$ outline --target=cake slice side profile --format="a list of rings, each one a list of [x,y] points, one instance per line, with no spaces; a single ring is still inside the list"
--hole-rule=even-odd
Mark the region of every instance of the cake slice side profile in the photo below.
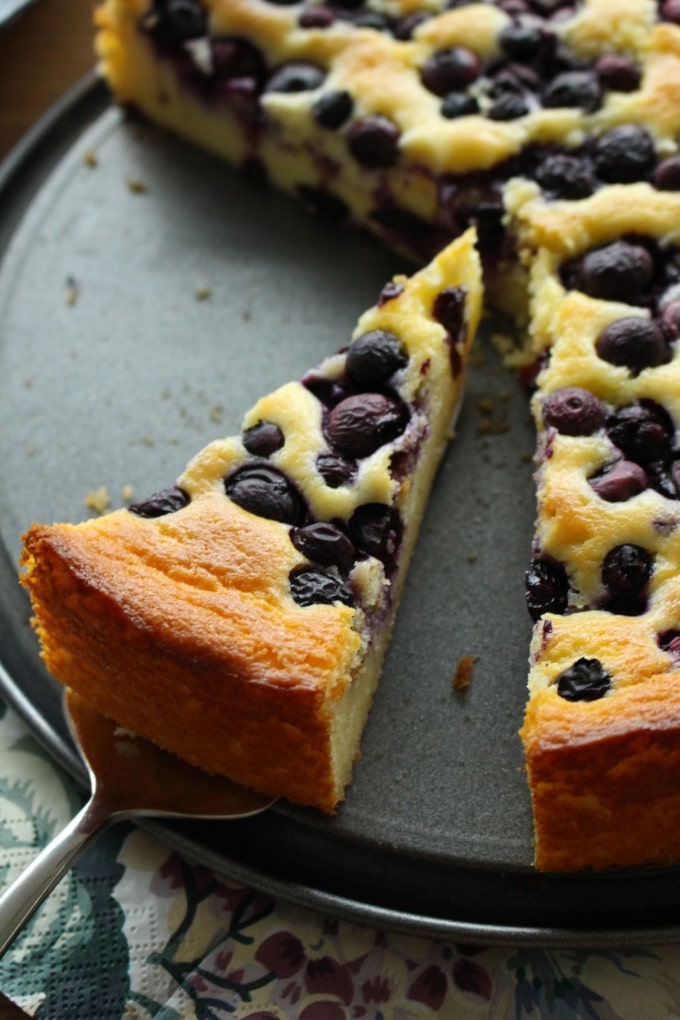
[[[215,441],[198,453],[173,487],[131,507],[77,524],[33,525],[26,534],[21,579],[30,594],[44,661],[57,679],[84,697],[97,711],[210,772],[218,772],[269,793],[332,812],[345,793],[384,658],[408,564],[436,470],[451,435],[452,421],[462,393],[465,361],[481,312],[481,271],[472,230],[411,278],[397,277],[385,286],[376,305],[361,317],[351,342],[305,376],[264,397],[245,416],[242,435]]]
[[[294,4],[260,0],[108,0],[98,6],[96,43],[100,70],[119,104],[293,196],[333,225],[350,224],[367,230],[388,246],[421,264],[470,226],[477,228],[492,303],[516,315],[524,313],[525,277],[505,225],[503,196],[507,181],[516,176],[538,182],[549,194],[571,199],[619,178],[606,135],[624,125],[636,124],[645,155],[632,172],[645,176],[654,164],[677,152],[680,123],[680,30],[657,15],[648,0],[630,0],[624,18],[610,2],[531,4],[475,3],[430,3],[378,0],[341,4],[302,0]],[[612,143],[615,150],[634,148],[640,139]]]
[[[580,202],[547,204],[538,196],[523,201],[517,222],[532,263],[532,344],[540,365],[532,406],[537,429],[537,519],[532,562],[527,574],[529,606],[535,621],[529,681],[530,696],[522,731],[534,811],[537,867],[547,872],[674,862],[680,858],[680,705],[678,701],[678,645],[680,554],[680,197],[661,193],[645,182],[607,188]]]

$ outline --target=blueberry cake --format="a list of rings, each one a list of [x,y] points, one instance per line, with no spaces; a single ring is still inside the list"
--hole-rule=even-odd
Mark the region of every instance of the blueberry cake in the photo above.
[[[481,311],[481,269],[471,230],[410,279],[399,276],[385,286],[375,307],[362,315],[351,343],[303,377],[262,398],[246,415],[241,435],[212,442],[192,460],[175,486],[131,507],[74,525],[32,526],[25,537],[22,580],[30,593],[46,664],[55,677],[90,702],[100,713],[212,773],[222,773],[253,787],[331,813],[344,795],[380,670],[409,560],[434,474],[449,439],[463,383],[465,358]]]
[[[519,267],[511,237],[504,229],[505,182],[518,175],[537,181],[549,194],[578,199],[599,185],[636,180],[676,153],[680,121],[680,32],[677,0],[628,0],[624,14],[612,0],[503,0],[474,4],[442,0],[109,0],[99,7],[97,45],[102,72],[120,102],[288,192],[331,221],[360,224],[395,249],[422,263],[471,224],[477,229],[494,303],[519,314],[523,289],[513,278]],[[635,146],[621,125],[640,125],[641,157],[631,151]],[[680,172],[677,159],[663,169],[664,181],[676,184]]]
[[[680,4],[677,0],[599,0],[210,0],[106,0],[97,10],[99,67],[119,102],[292,195],[332,225],[356,224],[420,265],[474,228],[490,304],[515,315],[522,337],[516,360],[529,384],[537,432],[537,521],[527,580],[527,603],[535,624],[531,653],[528,704],[522,732],[536,829],[536,866],[542,870],[571,870],[680,860],[680,737],[675,680],[680,666],[680,441],[680,390],[676,351],[680,317]],[[368,578],[389,576],[391,556],[372,557],[352,532],[354,504],[331,510],[288,465],[289,440],[264,460],[295,480],[315,525],[345,521],[344,533],[362,553],[348,575],[356,605],[337,600],[333,612],[347,615],[361,657],[368,624],[370,634],[386,612],[380,597],[369,611]],[[149,525],[132,514],[114,516],[111,526],[161,534],[200,512],[240,514],[222,492],[205,497],[197,479],[214,452],[198,459],[179,486],[189,504]],[[38,528],[29,535],[29,587],[44,573],[58,532]],[[326,439],[334,405],[325,367],[301,388],[321,402]],[[283,538],[282,572],[288,595],[309,577]],[[338,481],[337,452],[328,453],[326,493],[342,494],[362,479]],[[398,584],[418,508],[408,506],[399,555]],[[172,640],[161,614],[151,630],[164,636],[154,654]],[[412,459],[406,450],[395,457],[389,440],[390,462],[405,471]],[[85,611],[88,599],[72,597],[73,612]],[[412,398],[403,396],[411,424],[416,420]],[[361,498],[390,507],[384,494]],[[215,470],[223,478],[227,462],[218,455]],[[96,536],[103,521],[77,533]],[[59,569],[64,595],[74,589]],[[43,612],[43,637],[54,624]],[[304,612],[331,613],[317,604]]]
[[[535,191],[532,199],[525,188],[516,226],[531,257],[532,347],[538,370],[532,404],[538,433],[537,470],[538,515],[532,563],[527,573],[528,605],[536,622],[531,650],[530,697],[522,733],[535,812],[537,865],[552,870],[675,860],[680,852],[678,677],[680,658],[680,453],[676,425],[680,415],[680,193],[665,194],[642,182],[602,189],[579,203],[546,203]]]

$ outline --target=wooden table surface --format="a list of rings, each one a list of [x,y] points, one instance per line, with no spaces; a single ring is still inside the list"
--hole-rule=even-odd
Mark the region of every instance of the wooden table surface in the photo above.
[[[8,24],[0,29],[0,160],[4,157],[23,133],[49,106],[94,65],[92,17],[95,0],[36,0]]]
[[[94,0],[34,0],[33,4],[0,30],[0,160],[2,160],[26,130],[43,112],[94,65],[92,18]],[[0,1020],[25,1020],[26,1014],[7,1000],[0,990]]]

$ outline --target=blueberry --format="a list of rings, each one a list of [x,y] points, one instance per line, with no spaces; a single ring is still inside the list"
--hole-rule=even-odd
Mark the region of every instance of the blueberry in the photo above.
[[[304,9],[301,13],[299,19],[299,25],[305,29],[318,28],[322,29],[330,27],[336,19],[336,14],[330,7],[319,4]],[[298,3],[298,0],[293,1]]]
[[[553,427],[560,433],[571,436],[585,436],[593,433],[603,426],[605,419],[605,410],[601,402],[589,391],[579,387],[565,387],[552,392],[544,401],[542,409],[542,418],[546,427]]]
[[[347,142],[350,152],[361,165],[374,169],[393,166],[399,158],[399,143],[400,133],[395,123],[385,116],[378,114],[370,114],[355,121],[347,131]]]
[[[402,537],[403,527],[399,512],[393,507],[377,503],[362,504],[355,510],[349,522],[349,533],[357,549],[366,554],[375,557],[385,564],[388,573],[392,572],[396,564],[396,560]]]
[[[622,124],[605,133],[596,140],[593,147],[593,159],[598,176],[606,183],[630,183],[647,178],[652,171],[656,162],[655,146],[652,137],[643,126],[631,124]]]
[[[321,94],[312,106],[312,113],[315,119],[321,126],[332,129],[340,127],[351,115],[354,105],[350,93],[345,90],[332,90]]]
[[[347,351],[346,368],[349,377],[359,386],[366,388],[382,385],[398,370],[404,367],[408,361],[408,356],[402,342],[398,336],[390,331],[378,329],[363,334],[354,340]]]
[[[647,477],[643,468],[635,462],[625,460],[621,460],[616,462],[605,471],[589,479],[592,488],[598,496],[608,502],[624,502],[645,490],[647,486]]]
[[[526,604],[531,617],[535,621],[548,612],[562,615],[567,610],[569,585],[567,574],[563,565],[553,560],[543,559],[535,559],[525,573]]]
[[[355,460],[349,460],[336,453],[320,453],[316,460],[316,468],[328,487],[335,489],[352,481],[356,473],[357,467]]]
[[[433,318],[443,326],[451,337],[457,341],[463,338],[465,327],[465,302],[466,292],[463,287],[448,286],[439,292],[434,301],[432,312]]]
[[[667,652],[675,657],[680,657],[680,630],[676,629],[669,629],[658,634],[657,638],[657,642],[659,646],[663,651]]]
[[[662,20],[671,22],[676,24],[680,24],[680,0],[664,0],[660,5],[659,13]]]
[[[215,78],[220,80],[237,78],[242,79],[251,79],[260,87],[266,78],[266,63],[259,49],[245,39],[223,36],[214,38],[211,43],[212,61],[212,71]]]
[[[246,510],[261,517],[294,525],[302,524],[306,514],[305,502],[290,481],[278,470],[265,462],[249,464],[237,470],[225,479],[225,492],[232,501]]]
[[[352,395],[341,401],[329,412],[326,427],[327,436],[332,446],[343,455],[358,458],[369,456],[385,443],[390,442],[402,434],[409,420],[409,413],[405,404],[396,397],[378,393],[361,393]]]
[[[675,432],[673,421],[667,411],[656,402],[644,399],[639,402],[623,407],[607,420],[606,431],[612,443],[622,451],[625,457],[645,467],[654,463],[667,461],[671,457]]]
[[[261,421],[243,432],[242,441],[245,448],[250,454],[260,457],[267,457],[284,446],[284,437],[279,427],[273,422]]]
[[[540,164],[535,173],[536,180],[543,189],[553,193],[557,198],[572,199],[578,199],[586,197],[593,193],[596,187],[596,181],[589,161],[573,155],[557,153],[549,156]]]
[[[680,190],[680,155],[674,155],[667,158],[658,163],[651,176],[651,182],[656,189],[663,190]]]
[[[575,278],[575,286],[590,297],[607,300],[617,300],[633,304],[651,283],[654,273],[654,265],[652,257],[647,249],[641,245],[619,240],[589,252],[583,256],[577,266]]]
[[[529,12],[529,4],[528,0],[497,0],[497,6],[509,15],[513,17],[521,15]]]
[[[382,289],[380,295],[379,294],[378,306],[381,307],[388,302],[397,298],[404,292],[404,284],[393,281],[389,281]]]
[[[661,322],[671,339],[675,339],[680,337],[680,298],[670,302],[663,310],[661,317]]]
[[[501,48],[506,55],[512,59],[523,61],[531,61],[540,54],[545,38],[545,32],[539,25],[520,22],[513,22],[501,30],[498,39]]]
[[[528,91],[538,92],[541,87],[541,79],[538,73],[532,68],[520,63],[509,63],[494,73],[489,92],[490,96],[498,96],[507,92],[521,93]]]
[[[322,68],[312,63],[301,61],[292,61],[282,65],[272,73],[265,86],[265,92],[295,93],[305,91],[311,91],[319,87],[324,81],[326,74]]]
[[[600,82],[604,89],[625,92],[631,92],[639,87],[641,79],[641,73],[639,65],[631,58],[620,54],[608,53],[600,57],[595,66]]]
[[[142,18],[142,27],[160,44],[174,49],[180,47],[184,42],[207,35],[208,29],[208,16],[204,8],[194,0],[155,0],[148,11]]]
[[[654,322],[640,317],[624,317],[608,324],[596,340],[596,350],[599,357],[611,364],[628,368],[635,374],[646,368],[659,366],[667,360],[667,349],[664,334],[661,328]]]
[[[612,680],[598,659],[589,659],[582,657],[575,661],[573,665],[559,675],[555,681],[559,695],[566,700],[574,702],[579,701],[591,701],[598,700],[606,694],[611,686]]]
[[[355,604],[355,597],[350,585],[347,580],[335,574],[318,568],[310,567],[292,571],[289,577],[291,596],[300,607],[307,607],[317,604],[325,604],[329,605],[338,602],[351,606]]]
[[[530,112],[530,108],[527,99],[522,95],[511,92],[507,92],[497,97],[486,111],[486,116],[490,119],[496,121],[508,121],[516,119],[526,115]]]
[[[577,107],[591,113],[600,107],[602,99],[602,91],[596,74],[591,71],[574,70],[576,71],[565,71],[555,77],[544,90],[542,97],[543,105],[548,108],[571,107]]]
[[[480,72],[480,64],[476,55],[470,50],[464,47],[452,46],[435,52],[425,63],[421,71],[421,80],[428,90],[441,97],[453,91],[460,91],[476,80]]]
[[[396,20],[393,25],[392,30],[394,37],[401,41],[407,41],[411,39],[416,28],[432,16],[426,11],[416,11],[409,14],[404,15]]]
[[[440,109],[441,115],[447,119],[454,119],[462,116],[473,115],[479,112],[479,103],[476,97],[472,96],[460,91],[453,91],[448,93],[443,97]]]
[[[334,524],[325,522],[315,522],[309,525],[291,529],[291,540],[296,549],[310,560],[325,567],[336,566],[342,573],[348,573],[351,569],[356,558],[356,551],[352,542],[346,534]]]
[[[607,600],[604,607],[611,611],[624,615],[638,615],[645,610],[644,595],[653,571],[653,558],[643,547],[631,544],[622,544],[611,549],[604,558],[602,569],[602,581],[607,591]]]
[[[128,508],[135,515],[146,518],[156,518],[176,511],[189,504],[190,498],[187,493],[178,486],[156,492],[146,500],[130,504]]]

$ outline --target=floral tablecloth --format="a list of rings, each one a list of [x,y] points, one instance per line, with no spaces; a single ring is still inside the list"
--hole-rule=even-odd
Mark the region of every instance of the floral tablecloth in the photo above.
[[[187,862],[148,833],[127,824],[114,827],[100,837],[50,897],[0,961],[0,989],[29,1015],[46,1020],[218,1020],[231,1017],[247,1020],[417,1020],[424,1018],[566,1018],[669,1020],[680,1017],[680,946],[657,946],[620,950],[546,950],[524,947],[479,947],[436,942],[325,917],[225,880]],[[13,711],[0,704],[0,887],[9,883],[82,804],[82,793],[53,763]]]

